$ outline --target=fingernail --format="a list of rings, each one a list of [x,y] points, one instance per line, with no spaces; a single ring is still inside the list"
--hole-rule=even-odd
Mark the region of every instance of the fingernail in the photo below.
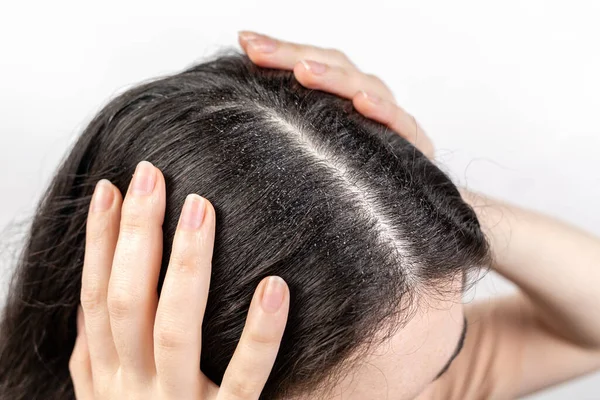
[[[270,38],[266,37],[258,37],[248,40],[248,44],[253,50],[265,53],[270,53],[275,51],[277,47],[276,41]]]
[[[240,31],[239,30],[238,35],[243,41],[247,41],[252,40],[259,37],[260,35],[256,33],[249,31]]]
[[[263,309],[267,312],[272,313],[276,312],[281,306],[283,302],[285,293],[285,283],[282,278],[276,276],[272,276],[267,279],[266,286],[263,293],[262,300],[262,305]]]
[[[374,104],[380,104],[381,102],[381,98],[372,94],[370,94],[364,91],[361,91],[362,95],[369,101]]]
[[[142,161],[137,165],[136,170],[134,174],[132,185],[132,191],[139,194],[150,194],[153,190],[155,186],[156,182],[156,171],[154,167],[151,163],[146,161]]]
[[[91,211],[94,212],[98,212],[108,210],[112,204],[114,197],[114,192],[111,183],[105,179],[101,179],[97,184],[92,198]]]
[[[85,323],[84,322],[84,318],[83,311],[81,305],[78,306],[77,315],[77,330],[78,334],[84,333],[84,327]]]
[[[322,74],[326,71],[327,67],[326,65],[315,61],[309,60],[301,60],[301,61],[305,68],[311,72],[311,73],[318,74],[316,75]]]
[[[194,230],[198,229],[201,225],[204,217],[205,202],[203,198],[195,194],[191,194],[187,196],[182,211],[180,226],[185,229]]]

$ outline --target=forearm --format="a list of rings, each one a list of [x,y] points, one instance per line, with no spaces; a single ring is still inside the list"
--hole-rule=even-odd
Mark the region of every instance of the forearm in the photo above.
[[[466,191],[462,191],[463,197],[475,210],[489,239],[494,259],[493,269],[516,284],[535,306],[540,321],[557,334],[581,347],[600,348],[600,239],[556,219]]]

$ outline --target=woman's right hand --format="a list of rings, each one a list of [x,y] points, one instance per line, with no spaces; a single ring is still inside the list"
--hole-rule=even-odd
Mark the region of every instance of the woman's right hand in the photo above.
[[[250,59],[256,64],[263,67],[293,71],[296,78],[301,85],[311,89],[315,89],[334,94],[340,97],[352,100],[355,109],[364,116],[386,125],[411,143],[430,159],[434,157],[434,147],[432,142],[415,118],[397,104],[389,87],[378,77],[361,71],[339,50],[281,41],[255,32],[243,31],[239,33],[239,43]]]
[[[170,261],[159,300],[156,291],[162,255],[162,226],[165,209],[165,182],[162,173],[149,162],[140,162],[123,202],[118,189],[106,180],[99,181],[92,198],[87,223],[85,258],[82,275],[81,306],[78,312],[78,334],[69,365],[77,400],[149,399],[238,400],[258,399],[274,363],[286,323],[289,304],[289,291],[284,281],[277,277],[266,277],[259,285],[254,295],[241,338],[219,388],[200,371],[202,322],[209,290],[215,223],[215,210],[209,202],[197,195],[191,195],[186,199],[175,235]]]

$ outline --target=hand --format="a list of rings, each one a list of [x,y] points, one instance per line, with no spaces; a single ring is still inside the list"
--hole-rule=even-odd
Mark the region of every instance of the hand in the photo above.
[[[246,400],[258,399],[274,363],[286,323],[289,304],[289,291],[284,281],[277,277],[268,277],[260,283],[254,295],[241,339],[225,374],[220,389],[200,372],[202,322],[208,295],[215,226],[215,210],[209,202],[197,195],[189,195],[185,202],[174,239],[171,257],[159,300],[156,292],[162,254],[162,226],[165,209],[165,182],[162,173],[150,163],[143,162],[138,165],[124,201],[118,189],[106,180],[100,181],[92,199],[87,224],[85,257],[82,275],[81,306],[78,312],[78,334],[69,365],[77,400],[140,399]]]
[[[430,159],[434,157],[434,145],[414,117],[397,105],[392,93],[382,80],[373,75],[362,73],[341,51],[280,41],[254,32],[242,31],[239,35],[239,43],[252,61],[259,66],[293,71],[297,80],[305,87],[331,93],[344,98],[351,99],[356,110],[364,116],[386,125],[409,141]]]

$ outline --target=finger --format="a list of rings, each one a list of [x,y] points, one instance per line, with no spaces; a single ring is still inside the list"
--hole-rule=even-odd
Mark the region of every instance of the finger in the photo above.
[[[157,304],[157,283],[161,262],[163,237],[162,230],[165,208],[165,184],[163,174],[149,162],[143,161],[138,164],[123,204],[120,228],[108,293],[108,306],[112,331],[122,371],[125,377],[136,383],[145,383],[155,372],[153,348],[153,327]]]
[[[81,302],[86,318],[87,341],[93,366],[98,376],[114,372],[118,366],[118,358],[114,344],[110,324],[107,302],[107,295],[115,248],[117,242],[122,200],[119,190],[107,180],[102,180],[97,183],[91,202],[87,220],[85,251],[82,275]]]
[[[158,380],[165,394],[173,398],[200,398],[200,393],[193,393],[194,389],[199,390],[198,380],[200,375],[201,335],[202,323],[209,291],[215,223],[215,214],[213,208],[208,201],[197,195],[189,195],[186,199],[175,235],[169,265],[161,292],[154,330],[154,348]]]
[[[362,91],[353,97],[353,106],[363,115],[384,124],[399,134],[410,142],[428,157],[432,159],[434,151],[433,144],[425,132],[413,116],[397,105],[370,93]]]
[[[82,308],[78,306],[77,319],[77,326],[78,334],[71,357],[69,361],[69,368],[75,392],[75,396],[77,400],[93,400],[94,394],[91,364],[89,351],[86,334]]]
[[[240,340],[228,367],[225,372],[217,400],[243,400],[258,399],[274,364],[286,324],[289,306],[289,290],[284,280],[278,277],[268,277],[259,284],[252,300],[244,329]]]
[[[348,58],[345,54],[335,49],[326,49],[308,45],[282,41],[263,35],[253,32],[243,31],[239,33],[239,44],[253,62],[260,66],[279,69],[292,70],[296,64],[303,59],[308,59],[332,65],[342,66],[351,69],[356,67]]]
[[[294,66],[294,73],[298,81],[304,86],[311,89],[316,89],[330,93],[344,98],[351,99],[361,90],[372,93],[376,93],[381,97],[391,102],[395,102],[393,95],[385,85],[378,79],[374,77],[363,73],[353,68],[349,69],[333,65],[329,65],[312,60],[302,60]]]

